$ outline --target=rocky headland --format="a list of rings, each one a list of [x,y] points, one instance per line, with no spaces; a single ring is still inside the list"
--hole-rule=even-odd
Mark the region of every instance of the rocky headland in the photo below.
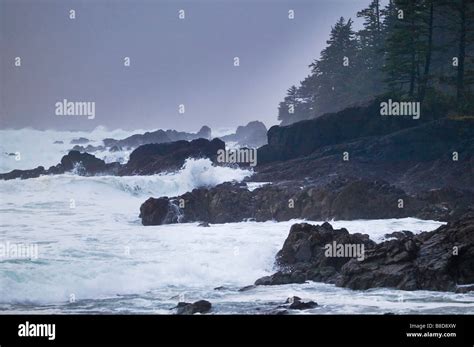
[[[470,211],[455,221],[440,227],[436,230],[415,235],[409,232],[398,232],[386,236],[387,240],[378,244],[370,240],[368,234],[351,234],[345,229],[334,229],[328,222],[321,225],[294,224],[282,248],[276,256],[276,266],[279,270],[274,275],[257,279],[255,285],[275,285],[293,283],[302,283],[309,280],[313,281],[331,283],[337,286],[360,290],[378,287],[385,287],[406,290],[429,290],[462,292],[466,289],[474,290],[474,211]],[[328,254],[327,247],[335,243],[344,246],[358,247],[363,250],[362,257]]]

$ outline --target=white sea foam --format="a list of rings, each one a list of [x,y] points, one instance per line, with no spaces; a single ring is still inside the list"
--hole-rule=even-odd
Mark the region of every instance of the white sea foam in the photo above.
[[[119,313],[166,313],[182,298],[187,301],[207,299],[212,302],[216,313],[257,313],[256,307],[273,308],[292,294],[320,303],[313,313],[382,313],[388,311],[400,313],[466,313],[474,309],[474,294],[431,293],[426,291],[407,292],[384,289],[368,291],[353,291],[326,284],[312,283],[262,287],[242,292],[236,291],[239,287],[251,284],[258,278],[272,273],[275,255],[282,245],[292,224],[299,221],[257,223],[249,222],[212,225],[208,228],[198,227],[198,223],[143,227],[138,216],[140,205],[150,196],[174,196],[201,186],[211,186],[227,181],[240,181],[252,173],[248,171],[214,166],[208,159],[188,160],[180,171],[161,175],[124,177],[103,176],[85,177],[68,174],[24,180],[0,181],[0,242],[38,245],[38,259],[0,259],[0,311],[8,313],[29,312],[56,313],[110,312]],[[335,228],[345,227],[351,232],[367,233],[377,242],[383,241],[385,233],[401,230],[416,232],[433,230],[443,223],[406,218],[400,219],[360,221],[331,221]],[[45,152],[56,138],[50,134],[44,138],[39,135],[39,148],[30,149],[41,158],[32,158],[25,168],[59,161],[56,155],[41,152],[41,142]],[[81,137],[94,138],[94,135],[76,133],[69,138]],[[217,291],[212,288],[224,285],[224,290]],[[72,294],[77,302],[69,304]],[[250,184],[249,190],[260,185]],[[2,141],[2,146],[9,146],[8,142]],[[19,138],[19,150],[23,148]]]
[[[103,139],[107,138],[122,139],[130,136],[134,134],[142,134],[148,131],[155,131],[139,129],[132,131],[119,129],[113,130],[109,130],[102,126],[100,126],[91,131],[75,131],[39,130],[27,128],[17,130],[7,129],[0,129],[0,173],[8,172],[14,169],[32,169],[40,165],[46,168],[59,163],[61,158],[75,145],[70,143],[72,139],[77,139],[81,137],[91,140],[83,146],[103,146]],[[134,149],[124,149],[115,152],[111,152],[107,149],[96,151],[93,154],[97,157],[104,160],[108,163],[116,161],[123,163],[127,162],[130,154]],[[221,129],[221,131],[216,131],[214,137],[233,132],[229,129]],[[8,155],[20,152],[21,160],[16,160],[14,155]],[[235,144],[229,143],[227,148],[234,148]],[[54,141],[62,141],[63,143],[55,144]]]
[[[0,130],[0,172],[2,173],[10,171],[14,169],[31,169],[41,165],[47,168],[50,166],[58,164],[60,160],[74,145],[70,144],[71,140],[83,137],[91,141],[85,145],[90,144],[94,146],[103,145],[102,139],[109,138],[121,139],[139,133],[144,133],[145,130],[126,131],[121,129],[112,130],[108,130],[104,127],[100,126],[92,131],[64,131],[48,130],[44,131],[28,128],[18,130],[4,129]],[[107,151],[97,153],[97,156],[109,162],[117,160],[128,160],[129,151],[112,153]],[[16,160],[15,157],[7,154],[18,152],[21,154],[21,160]],[[54,141],[62,141],[62,144],[55,144]]]

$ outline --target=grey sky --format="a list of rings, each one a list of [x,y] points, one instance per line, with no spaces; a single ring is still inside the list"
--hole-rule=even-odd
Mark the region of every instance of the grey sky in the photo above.
[[[116,0],[112,1],[0,0],[1,55],[0,68],[0,128],[24,128],[83,130],[102,125],[108,128],[139,129],[171,128],[196,132],[203,124],[213,128],[234,127],[257,119],[269,126],[277,123],[277,108],[287,89],[301,80],[310,72],[308,66],[324,47],[331,27],[340,16],[356,18],[356,12],[368,4],[369,0],[201,0],[186,1]],[[96,117],[92,120],[79,116],[56,116],[54,104],[66,98],[71,101],[94,101],[96,105]],[[127,55],[131,60],[131,67],[123,67],[123,60]],[[21,57],[22,67],[14,67],[14,57]],[[288,20],[288,9],[295,10],[295,20]],[[186,19],[180,20],[177,13],[181,9],[185,9]],[[76,10],[76,20],[69,19],[69,9]],[[234,67],[232,59],[236,56],[240,58],[240,67]],[[178,104],[185,104],[185,114],[178,114]]]

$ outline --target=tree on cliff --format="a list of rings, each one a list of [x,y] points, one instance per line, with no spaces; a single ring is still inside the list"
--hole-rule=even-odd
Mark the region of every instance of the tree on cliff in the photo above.
[[[358,43],[352,28],[352,20],[346,21],[342,16],[331,30],[330,37],[327,42],[328,46],[321,52],[321,57],[310,65],[311,73],[301,82],[299,87],[293,86],[288,90],[285,99],[280,103],[278,119],[285,125],[302,120],[312,118],[318,114],[335,111],[341,103],[352,102],[356,101],[359,96],[353,92],[356,75],[356,71],[360,70],[358,56]]]
[[[474,63],[474,2],[471,0],[442,0],[441,5],[445,15],[445,19],[443,23],[443,30],[447,31],[453,39],[456,55],[452,57],[452,63],[456,72],[454,77],[450,82],[455,86],[456,92],[456,101],[460,110],[465,110],[468,104],[471,103],[470,107],[474,106],[472,99],[472,87],[474,83],[474,71],[472,67]]]
[[[384,50],[386,29],[385,31],[382,17],[384,13],[379,0],[373,0],[368,7],[358,12],[356,16],[364,19],[364,27],[358,32],[359,40],[359,57],[361,64],[361,68],[358,74],[358,79],[364,81],[365,96],[372,96],[377,94],[382,89],[384,89],[383,78],[384,80],[382,68],[384,61]]]
[[[295,85],[288,89],[286,97],[285,96],[284,101],[279,104],[279,113],[278,118],[281,122],[281,125],[287,125],[302,120],[311,118],[312,114],[312,95],[305,95],[306,88],[305,87],[305,81],[303,81],[298,89]]]
[[[358,69],[359,63],[357,53],[358,47],[358,43],[355,37],[355,33],[352,28],[352,20],[350,19],[346,22],[342,16],[331,30],[330,37],[327,42],[328,46],[322,51],[320,59],[315,61],[310,65],[316,86],[314,91],[316,112],[320,113],[335,111],[340,103],[350,103],[357,100],[354,91],[355,73]]]
[[[343,17],[332,27],[327,45],[321,52],[321,56],[310,65],[311,73],[301,82],[300,86],[291,88],[279,109],[279,119],[283,125],[341,110],[346,107],[382,95],[394,98],[402,98],[419,101],[429,110],[437,109],[441,104],[443,109],[465,113],[474,113],[474,0],[390,0],[383,9],[380,0],[371,0],[368,7],[358,12],[357,16],[364,19],[363,28],[355,33],[352,28],[352,20],[345,21]],[[293,113],[288,112],[290,103],[293,107]]]

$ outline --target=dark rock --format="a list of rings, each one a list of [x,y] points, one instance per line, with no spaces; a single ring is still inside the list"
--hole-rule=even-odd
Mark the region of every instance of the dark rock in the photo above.
[[[351,257],[340,257],[334,256],[328,257],[326,254],[326,246],[335,243],[345,245],[363,245],[364,250],[374,247],[375,243],[369,239],[368,235],[358,234],[351,234],[345,229],[333,229],[329,223],[325,223],[321,225],[312,225],[305,223],[293,225],[287,238],[284,243],[283,247],[277,254],[276,259],[276,263],[282,270],[271,276],[263,277],[255,282],[256,285],[270,285],[294,283],[303,283],[308,280],[334,283],[338,276],[341,269],[344,264],[352,259]]]
[[[302,271],[296,270],[295,271],[287,272],[278,271],[278,272],[270,276],[265,276],[255,281],[255,285],[277,285],[295,283],[306,283],[306,276]]]
[[[365,235],[359,234],[350,234],[344,229],[334,230],[329,223],[317,226],[304,223],[293,225],[283,247],[276,256],[276,264],[281,270],[273,275],[256,280],[256,285],[273,285],[291,283],[301,283],[301,279],[334,283],[338,286],[361,290],[378,287],[387,287],[405,290],[425,290],[454,291],[464,287],[457,286],[474,283],[474,212],[469,212],[456,221],[441,227],[434,231],[414,235],[407,233],[401,237],[376,244]],[[364,244],[364,257],[363,261],[349,257],[327,257],[323,246],[334,241],[340,244]]]
[[[357,264],[352,261],[346,264],[341,270],[341,276],[337,284],[354,289],[364,289],[376,287],[391,287],[408,290],[424,289],[428,290],[455,291],[458,285],[474,283],[474,213],[470,212],[457,221],[449,223],[432,232],[426,232],[406,239],[387,241],[378,245],[368,252],[365,261]]]
[[[343,111],[344,115],[352,118],[343,121],[337,117],[323,117],[310,121],[299,122],[286,127],[273,127],[268,131],[269,144],[258,149],[258,161],[257,172],[253,179],[259,181],[299,180],[310,179],[316,184],[323,185],[336,177],[345,179],[349,177],[370,181],[383,180],[411,194],[434,189],[452,188],[460,190],[474,190],[474,176],[471,171],[474,164],[474,128],[469,120],[464,121],[445,119],[428,122],[420,122],[409,120],[384,120],[370,112],[365,115],[362,109],[353,112],[349,110]],[[458,152],[460,156],[458,161],[452,161],[453,152]],[[349,153],[349,160],[343,161],[343,152]],[[367,121],[366,117],[374,118]]]
[[[210,140],[212,136],[211,128],[207,126],[204,126],[198,131],[197,135],[196,133],[197,138],[201,138]]]
[[[75,151],[92,153],[94,152],[103,150],[105,148],[102,146],[95,146],[89,145],[85,147],[80,145],[76,145],[70,150]]]
[[[57,140],[58,141],[54,141],[53,144],[62,144],[65,142],[61,141]]]
[[[247,285],[249,286],[245,286],[239,289],[238,291],[241,292],[248,291],[256,288],[256,286],[254,285]]]
[[[200,227],[210,227],[209,223],[205,222],[201,222],[197,225]]]
[[[474,192],[454,190],[449,194],[429,194],[409,195],[402,190],[380,180],[374,181],[344,179],[337,179],[321,186],[313,186],[298,182],[285,182],[268,185],[250,191],[238,184],[225,183],[209,189],[205,188],[199,188],[172,199],[181,199],[185,201],[185,208],[179,210],[183,222],[197,222],[220,223],[238,222],[250,219],[261,221],[273,220],[280,221],[290,220],[296,218],[314,220],[343,219],[341,220],[417,217],[425,219],[444,220],[451,220],[474,204]],[[403,199],[404,207],[399,209],[399,199]],[[442,210],[437,209],[437,205],[442,205],[446,208]],[[152,209],[146,210],[151,213]],[[177,219],[168,219],[172,221]]]
[[[80,145],[76,145],[70,150],[75,151],[83,152],[85,151],[85,147]]]
[[[204,300],[200,300],[193,303],[179,302],[177,306],[175,307],[177,311],[176,314],[181,315],[191,315],[197,313],[206,313],[210,311],[212,307],[212,304],[208,301]]]
[[[265,125],[261,122],[257,121],[253,121],[244,126],[239,126],[236,130],[236,134],[225,135],[220,138],[225,142],[231,141],[233,142],[237,142],[239,146],[250,147],[259,147],[265,145],[267,142],[267,130]]]
[[[291,304],[296,301],[300,301],[303,300],[299,297],[297,296],[294,296],[287,298],[285,302],[285,304]]]
[[[380,112],[380,103],[386,99],[382,97],[371,102],[348,107],[338,112],[326,114],[314,119],[301,121],[287,126],[274,126],[268,130],[268,145],[263,147],[259,161],[264,162],[289,159],[308,155],[320,148],[333,145],[352,142],[357,139],[382,136],[400,131],[405,129],[417,127],[438,120],[446,115],[446,110],[438,109],[424,115],[421,119],[415,120],[410,117],[399,118],[393,117],[381,117]]]
[[[71,140],[70,143],[71,144],[85,144],[89,142],[90,142],[90,140],[86,138],[82,137],[79,137],[81,138]]]
[[[128,162],[122,169],[120,175],[149,175],[159,173],[165,171],[176,170],[182,167],[186,159],[191,158],[209,158],[215,162],[218,149],[225,149],[225,143],[218,139],[210,141],[203,139],[198,139],[189,142],[185,141],[179,141],[170,143],[152,144],[143,145],[133,151]]]
[[[77,151],[70,151],[68,154],[62,157],[61,163],[46,170],[41,166],[31,170],[14,170],[5,174],[0,174],[0,179],[6,179],[4,180],[19,178],[23,179],[39,177],[41,175],[62,174],[69,171],[73,171],[77,174],[87,176],[101,174],[116,174],[121,164],[115,163],[106,164],[103,160],[99,159],[92,155],[87,153],[81,153]]]
[[[117,142],[118,140],[110,138],[106,138],[104,139],[103,140],[104,146],[106,147],[110,147],[114,146]]]
[[[143,134],[135,134],[123,139],[119,140],[108,138],[104,139],[103,142],[105,147],[109,147],[116,146],[124,148],[137,148],[137,147],[149,144],[159,144],[180,141],[192,141],[201,138],[210,140],[211,134],[211,130],[208,126],[203,126],[198,133],[179,132],[174,130],[161,130],[161,129],[151,132],[147,132]]]
[[[11,172],[3,174],[0,174],[0,179],[7,180],[19,178],[22,179],[35,178],[40,176],[46,174],[46,169],[42,166],[40,166],[36,168],[31,170],[12,170]]]
[[[166,197],[162,197],[157,199],[153,198],[150,198],[141,205],[140,209],[140,213],[139,217],[142,218],[142,225],[157,225],[175,223],[179,222],[180,220],[179,208],[172,202]]]
[[[78,169],[79,173],[88,174],[94,174],[106,171],[106,165],[103,160],[99,159],[92,155],[87,153],[81,153],[78,151],[70,151],[67,155],[63,156],[60,163],[61,167],[64,171],[71,171],[74,169]]]
[[[289,309],[298,310],[304,310],[314,308],[318,306],[317,302],[311,301],[307,302],[303,302],[301,298],[296,296],[287,299],[285,303],[290,305],[288,307]]]
[[[210,141],[203,139],[198,139],[190,142],[183,141],[161,144],[144,145],[133,151],[127,164],[123,165],[117,162],[107,164],[102,160],[97,158],[93,155],[75,150],[71,151],[61,159],[61,163],[46,170],[41,167],[31,170],[14,170],[8,173],[0,174],[0,179],[29,178],[37,177],[40,175],[61,174],[72,170],[81,175],[95,175],[99,174],[120,175],[149,175],[167,171],[176,170],[182,167],[186,159],[191,158],[208,158],[216,162],[217,150],[225,148],[225,143],[218,139]],[[87,151],[93,151],[105,149],[101,146],[88,146],[84,148],[81,146],[74,147]],[[177,222],[177,219],[171,219],[167,222]]]

